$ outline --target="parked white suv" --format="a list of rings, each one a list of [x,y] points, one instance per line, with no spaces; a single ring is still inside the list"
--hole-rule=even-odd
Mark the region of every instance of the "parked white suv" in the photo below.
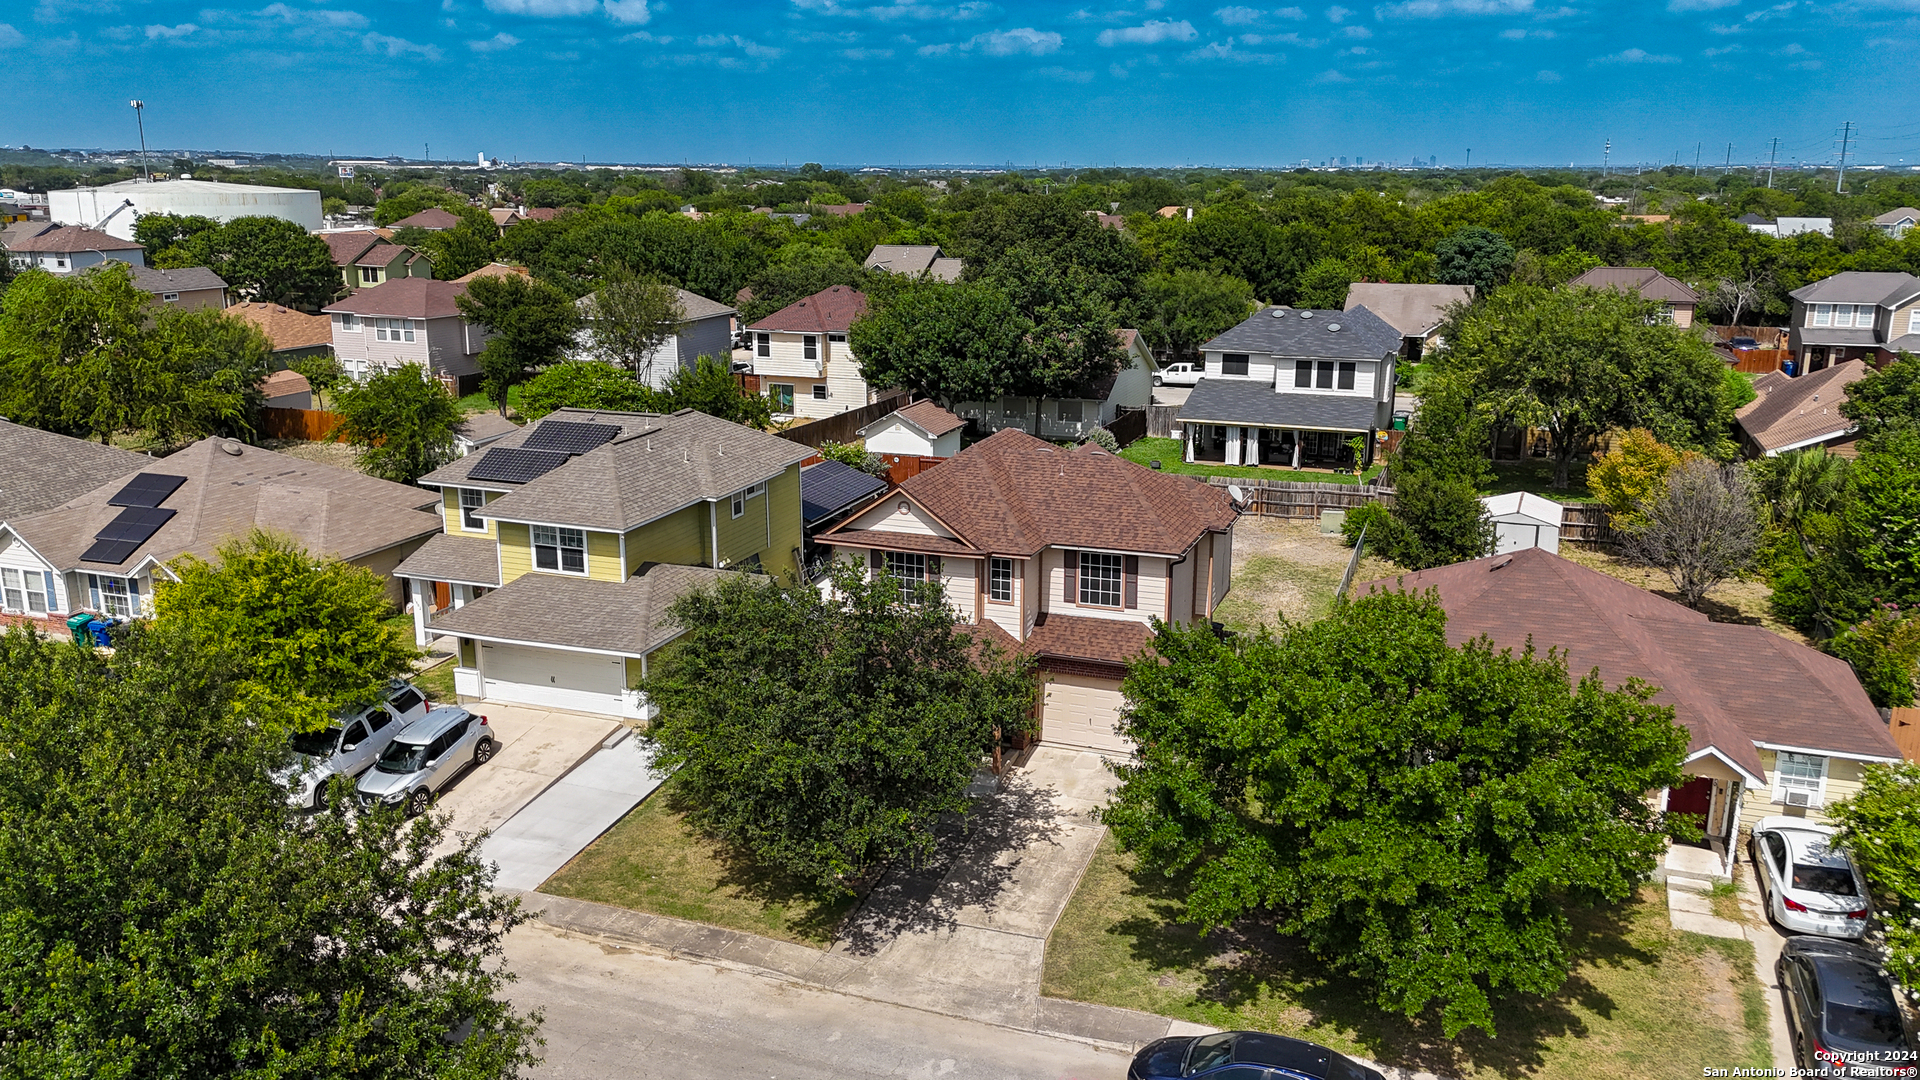
[[[392,679],[380,701],[342,715],[324,730],[296,734],[291,738],[294,761],[273,776],[288,787],[290,805],[318,809],[324,802],[327,783],[334,775],[357,777],[372,766],[384,749],[409,724],[427,715],[431,707],[424,694],[406,680]]]
[[[1205,372],[1204,367],[1188,363],[1174,363],[1160,369],[1153,376],[1153,385],[1195,386]]]
[[[1795,817],[1771,816],[1760,819],[1753,828],[1751,852],[1758,882],[1773,918],[1787,930],[1836,938],[1858,938],[1864,935],[1871,910],[1865,883],[1849,856],[1831,846],[1834,828]]]

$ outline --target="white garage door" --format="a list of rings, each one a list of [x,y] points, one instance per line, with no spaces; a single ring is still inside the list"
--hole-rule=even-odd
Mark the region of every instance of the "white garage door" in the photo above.
[[[1117,679],[1049,672],[1044,672],[1041,741],[1051,745],[1092,750],[1105,754],[1131,756],[1132,744],[1115,731],[1123,701]]]
[[[1498,521],[1496,525],[1496,554],[1502,554],[1527,548],[1539,546],[1539,527],[1531,524],[1505,521]]]
[[[624,683],[624,664],[622,658],[511,645],[481,643],[481,668],[484,696],[495,700],[617,716],[621,714]]]

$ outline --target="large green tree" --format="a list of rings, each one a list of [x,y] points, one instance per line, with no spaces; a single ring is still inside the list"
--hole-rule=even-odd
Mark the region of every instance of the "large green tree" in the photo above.
[[[652,395],[649,407],[655,411],[669,412],[687,408],[752,428],[764,431],[771,426],[772,400],[764,395],[748,392],[732,372],[730,360],[710,355],[698,357],[694,367],[677,369],[669,378],[664,393]]]
[[[1199,346],[1243,321],[1255,308],[1253,289],[1246,281],[1228,275],[1196,270],[1179,270],[1148,275],[1142,285],[1145,318],[1139,328],[1153,347],[1170,350],[1176,359],[1192,361],[1199,357]]]
[[[1908,762],[1892,766],[1867,765],[1860,790],[1825,811],[1839,829],[1837,840],[1848,851],[1866,877],[1879,905],[1878,921],[1885,934],[1885,967],[1894,980],[1905,987],[1920,985],[1920,764]]]
[[[583,301],[586,343],[595,359],[620,366],[633,377],[653,384],[654,379],[664,380],[669,371],[655,371],[655,365],[674,365],[674,360],[657,356],[661,347],[687,327],[687,313],[675,287],[618,273]]]
[[[580,408],[619,411],[646,411],[662,403],[662,395],[653,392],[624,368],[596,360],[576,360],[550,366],[528,381],[523,388],[519,410],[528,420],[536,420],[560,408]]]
[[[851,325],[849,343],[868,385],[906,388],[948,404],[970,401],[992,401],[1009,392],[1017,380],[1032,326],[1002,290],[990,283],[964,282],[952,284],[931,281],[916,283],[871,299],[868,313]]]
[[[505,416],[510,389],[540,368],[558,361],[573,344],[581,320],[572,298],[554,286],[518,275],[475,278],[457,299],[458,307],[467,320],[485,329],[490,335],[479,357],[485,391]]]
[[[341,287],[340,272],[325,241],[292,222],[273,217],[251,216],[233,219],[216,229],[198,232],[189,239],[184,249],[203,265],[216,272],[239,298],[315,311],[332,300]]]
[[[1487,422],[1472,409],[1470,391],[1453,378],[1443,377],[1431,382],[1387,469],[1396,494],[1391,510],[1375,502],[1348,514],[1342,528],[1350,545],[1366,530],[1366,547],[1402,567],[1417,570],[1480,557],[1493,552],[1495,531],[1479,493],[1494,477],[1485,453]]]
[[[661,768],[676,769],[676,786],[692,800],[694,822],[761,860],[834,889],[845,889],[871,868],[894,860],[913,861],[932,853],[936,819],[968,809],[965,789],[999,727],[1010,734],[1029,722],[1034,683],[1025,667],[960,630],[938,584],[920,582],[909,588],[894,577],[851,566],[834,575],[830,591],[739,575],[681,598],[670,611],[685,633],[666,655],[657,658],[643,687],[661,711],[646,733]]]
[[[1894,362],[1878,369],[1870,369],[1863,377],[1848,385],[1839,407],[1842,414],[1853,421],[1862,440],[1872,441],[1902,430],[1920,429],[1920,358],[1903,352]]]
[[[1513,271],[1516,254],[1512,245],[1501,234],[1482,226],[1467,226],[1447,237],[1435,247],[1436,275],[1442,283],[1473,286],[1477,295],[1483,297],[1507,282]]]
[[[331,402],[343,418],[338,436],[357,448],[360,467],[371,475],[400,483],[411,483],[451,459],[455,455],[454,428],[464,419],[458,405],[446,388],[417,363],[380,371],[358,382],[346,382]]]
[[[1595,673],[1573,680],[1561,656],[1496,650],[1485,640],[1448,645],[1444,613],[1433,597],[1391,592],[1342,603],[1322,622],[1225,640],[1206,627],[1158,625],[1153,654],[1131,665],[1121,729],[1137,747],[1133,761],[1114,767],[1122,782],[1102,816],[1120,843],[1181,899],[1185,918],[1211,929],[1265,917],[1331,967],[1369,983],[1381,1008],[1412,1016],[1435,1006],[1449,1036],[1471,1027],[1493,1032],[1502,996],[1549,996],[1564,984],[1571,962],[1569,909],[1625,901],[1654,869],[1670,829],[1644,793],[1678,782],[1688,737],[1645,685],[1609,691]]]
[[[157,625],[135,624],[111,656],[12,627],[0,640],[0,1000],[0,1076],[10,1080],[121,1077],[191,1080],[232,1077],[509,1078],[533,1064],[538,1015],[517,1014],[504,998],[513,976],[500,966],[503,937],[524,918],[515,901],[491,890],[493,873],[470,836],[435,858],[445,830],[434,818],[349,810],[344,799],[322,814],[288,819],[285,791],[268,777],[289,756],[283,732],[248,721],[236,698],[243,663],[236,646],[204,642]]]

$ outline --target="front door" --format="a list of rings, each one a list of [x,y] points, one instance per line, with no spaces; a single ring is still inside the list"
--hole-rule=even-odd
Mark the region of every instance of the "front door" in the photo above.
[[[436,612],[446,609],[451,603],[451,592],[449,582],[433,582],[434,608]]]
[[[1671,814],[1687,814],[1699,816],[1703,825],[1711,806],[1713,779],[1706,777],[1695,777],[1678,787],[1669,789],[1667,812]]]

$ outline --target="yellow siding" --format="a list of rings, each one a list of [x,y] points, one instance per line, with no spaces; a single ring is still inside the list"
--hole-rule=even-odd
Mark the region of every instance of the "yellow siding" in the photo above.
[[[800,466],[796,464],[788,467],[781,475],[769,482],[767,497],[772,517],[772,541],[762,559],[763,568],[781,579],[797,579],[800,568],[795,562],[795,551],[803,545],[803,528],[800,497]]]
[[[1769,816],[1803,816],[1814,822],[1823,823],[1828,821],[1825,809],[1859,791],[1867,764],[1831,756],[1827,761],[1827,776],[1822,808],[1791,808],[1774,803],[1771,788],[1743,791],[1739,826],[1743,831],[1750,830],[1759,819]],[[1773,778],[1776,761],[1776,752],[1759,748],[1758,753],[1769,781]]]
[[[459,503],[459,489],[453,487],[443,488],[443,528],[446,533],[477,538],[483,534],[466,530],[463,525]],[[490,519],[483,519],[486,526],[485,535],[489,538],[496,538],[496,524]],[[499,497],[501,493],[495,492],[486,492],[485,499],[490,503]]]
[[[620,549],[620,535],[616,533],[588,531],[586,535],[588,577],[592,579],[617,582],[625,579],[626,575],[621,564]]]
[[[731,517],[731,498],[724,498],[718,503],[717,522],[719,537],[719,549],[722,565],[734,566],[767,549],[769,536],[769,495],[764,494],[744,500],[742,515],[738,518]]]
[[[529,525],[501,521],[498,526],[501,578],[502,586],[532,570],[532,557]]]
[[[708,562],[709,531],[708,504],[701,501],[666,517],[631,531],[627,534],[627,572],[630,576],[642,563],[650,561],[679,565],[702,565]]]
[[[642,671],[643,663],[641,659],[628,656],[625,660],[625,678],[626,686],[630,689],[638,685],[642,677]]]

